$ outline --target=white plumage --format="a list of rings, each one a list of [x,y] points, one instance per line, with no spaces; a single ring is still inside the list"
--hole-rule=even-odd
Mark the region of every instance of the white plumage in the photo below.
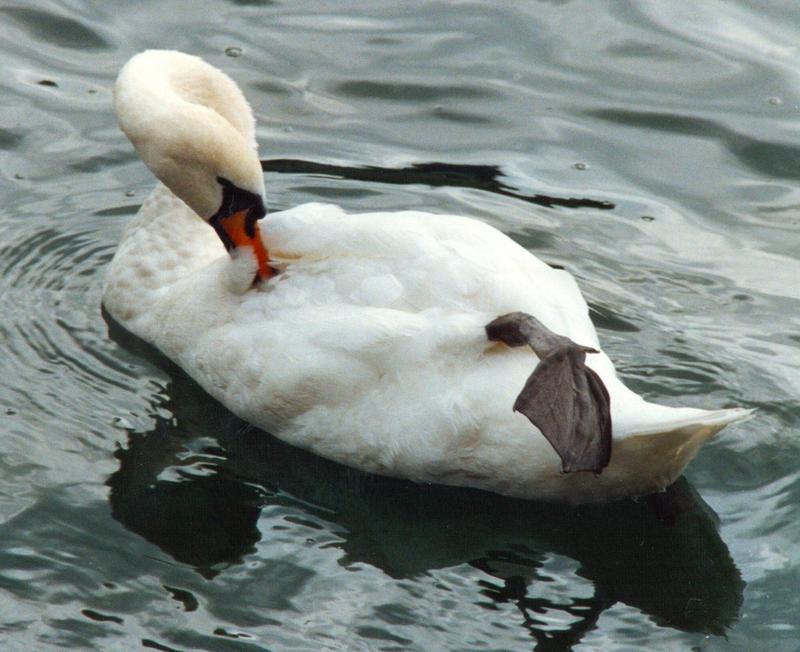
[[[252,249],[237,246],[230,257],[207,220],[219,208],[222,197],[217,177],[228,179],[242,189],[263,196],[263,179],[256,155],[252,115],[238,88],[223,74],[194,57],[175,52],[149,51],[134,57],[121,72],[115,90],[115,107],[120,124],[161,182],[128,227],[107,274],[102,301],[111,315],[130,331],[159,348],[235,414],[290,443],[363,470],[420,481],[472,486],[518,497],[575,502],[607,500],[659,490],[675,480],[705,440],[727,424],[750,414],[744,409],[708,411],[662,407],[644,401],[619,382],[606,354],[589,354],[587,364],[603,379],[611,398],[613,449],[610,465],[598,477],[590,473],[561,474],[559,457],[527,418],[511,410],[515,399],[538,360],[532,351],[489,342],[483,327],[497,316],[514,311],[530,312],[550,329],[580,344],[600,348],[586,305],[571,275],[546,265],[498,231],[476,220],[413,211],[348,215],[336,206],[313,203],[269,215],[259,223],[271,264],[280,273],[253,285],[257,262]]]

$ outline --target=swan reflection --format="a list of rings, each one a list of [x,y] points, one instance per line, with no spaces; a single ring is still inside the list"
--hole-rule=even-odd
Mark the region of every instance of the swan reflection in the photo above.
[[[151,412],[156,424],[149,432],[130,432],[127,445],[116,453],[120,467],[109,479],[112,514],[120,523],[210,579],[227,566],[240,563],[268,533],[258,530],[262,509],[279,506],[290,509],[293,519],[314,522],[341,552],[340,564],[368,563],[394,578],[410,578],[434,569],[468,565],[481,571],[477,580],[485,609],[494,611],[500,604],[515,604],[537,650],[562,649],[580,641],[608,608],[619,602],[641,610],[657,623],[682,630],[719,634],[739,616],[744,584],[717,529],[717,517],[683,478],[662,494],[635,501],[573,508],[520,501],[468,489],[416,485],[405,481],[370,476],[296,449],[242,422],[210,398],[184,374],[161,359],[171,378],[166,396],[154,399]],[[554,596],[553,563],[558,577],[569,576],[569,584]]]

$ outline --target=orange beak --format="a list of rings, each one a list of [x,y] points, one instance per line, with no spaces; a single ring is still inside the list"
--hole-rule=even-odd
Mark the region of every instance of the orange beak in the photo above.
[[[258,263],[257,280],[266,280],[272,276],[273,271],[269,264],[268,253],[263,243],[257,221],[252,221],[248,224],[247,216],[248,210],[244,209],[231,214],[219,220],[219,225],[234,247],[251,247]]]

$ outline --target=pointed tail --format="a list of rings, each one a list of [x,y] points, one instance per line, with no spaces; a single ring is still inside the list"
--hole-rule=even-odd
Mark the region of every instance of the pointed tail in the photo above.
[[[664,410],[660,416],[657,411],[648,410],[649,418],[638,424],[628,422],[628,433],[615,438],[611,463],[604,473],[608,481],[628,488],[639,487],[634,493],[641,495],[662,490],[674,482],[698,452],[702,445],[727,425],[749,419],[755,411],[748,409],[738,408],[707,411],[690,408],[669,408],[658,406]]]

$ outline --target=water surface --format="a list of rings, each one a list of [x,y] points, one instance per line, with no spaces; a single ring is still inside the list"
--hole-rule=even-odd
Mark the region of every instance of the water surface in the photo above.
[[[800,482],[798,446],[800,378],[800,137],[800,15],[785,3],[706,2],[696,7],[674,2],[291,2],[268,1],[138,2],[57,1],[7,4],[0,8],[0,178],[0,615],[3,649],[330,650],[800,649]],[[507,233],[549,263],[567,267],[579,280],[604,345],[627,383],[648,398],[675,405],[757,407],[759,416],[712,441],[666,495],[594,508],[566,509],[366,476],[289,447],[237,420],[158,354],[107,323],[100,311],[101,278],[122,230],[154,183],[110,114],[110,87],[119,68],[135,51],[168,46],[201,55],[239,81],[255,108],[271,211],[314,200],[333,201],[352,211],[411,208],[476,216]]]

